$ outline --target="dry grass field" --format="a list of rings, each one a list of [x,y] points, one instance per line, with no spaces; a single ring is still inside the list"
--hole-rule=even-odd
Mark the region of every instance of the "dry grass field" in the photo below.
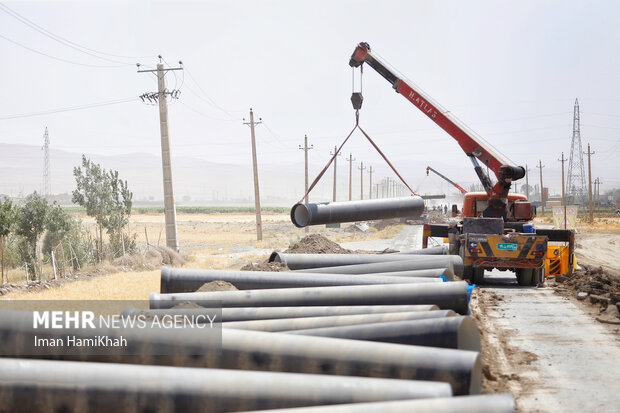
[[[184,268],[237,269],[248,263],[265,260],[273,250],[284,250],[308,234],[319,233],[338,243],[342,242],[391,238],[403,229],[401,225],[388,226],[380,231],[372,228],[364,232],[358,231],[350,224],[343,224],[341,228],[312,227],[307,232],[292,225],[287,214],[266,214],[262,215],[263,233],[263,241],[256,241],[255,215],[234,213],[194,214],[179,213],[177,218],[178,236],[181,251],[186,261]],[[60,287],[29,292],[17,291],[4,295],[0,299],[21,300],[147,300],[149,292],[159,292],[159,270],[141,271],[130,271],[106,263],[104,270],[105,274],[88,277],[64,284]],[[138,249],[143,253],[151,246],[165,246],[164,233],[164,214],[149,213],[132,215],[129,230],[136,238]],[[25,282],[23,270],[12,272],[11,282]],[[87,227],[94,231],[94,222],[89,217],[80,216]],[[44,271],[50,277],[51,267],[47,266]]]

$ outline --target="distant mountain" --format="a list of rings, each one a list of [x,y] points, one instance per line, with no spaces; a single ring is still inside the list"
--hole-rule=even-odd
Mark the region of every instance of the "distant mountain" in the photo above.
[[[251,162],[243,165],[218,163],[190,157],[173,157],[172,162],[175,197],[178,205],[202,204],[200,205],[254,205],[254,191]],[[90,154],[85,155],[106,169],[118,170],[121,178],[127,180],[136,204],[159,202],[163,199],[161,157],[146,153],[133,153],[113,156]],[[41,190],[43,178],[43,152],[39,146],[20,145],[0,143],[0,193],[15,196]],[[259,176],[261,200],[262,205],[289,206],[304,196],[304,166],[301,158],[299,162],[282,161],[278,164],[259,164]],[[436,176],[426,176],[425,169],[429,160],[401,159],[392,162],[415,191],[428,194],[457,193],[456,189]],[[70,193],[75,187],[73,168],[81,164],[81,153],[51,149],[51,189],[54,194]],[[477,181],[471,165],[464,159],[462,164],[450,164],[433,161],[431,165],[466,188]],[[333,169],[329,169],[311,194],[310,201],[328,201],[332,199]],[[338,161],[338,200],[348,199],[348,162]],[[377,184],[387,175],[396,178],[385,164],[373,165],[373,192]],[[360,187],[360,173],[354,163],[353,182],[353,199],[359,199]],[[310,179],[311,183],[328,159],[317,159],[310,166]],[[559,170],[555,168],[545,168],[545,186],[559,179]],[[530,168],[530,185],[538,184],[538,171]],[[369,174],[365,173],[364,182],[364,194],[368,197]]]

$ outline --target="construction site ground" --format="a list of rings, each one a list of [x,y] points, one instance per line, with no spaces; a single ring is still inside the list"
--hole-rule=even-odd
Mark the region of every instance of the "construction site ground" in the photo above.
[[[488,283],[475,289],[471,301],[472,316],[477,319],[483,342],[483,393],[511,392],[515,397],[520,412],[553,412],[616,411],[620,403],[620,325],[598,322],[601,304],[576,300],[577,291],[563,283],[556,283],[551,279],[538,288],[517,286],[515,276],[510,272],[487,272]],[[292,226],[287,215],[267,215],[263,217],[264,241],[256,241],[254,214],[220,214],[198,215],[188,214],[179,216],[179,234],[186,260],[185,268],[202,268],[238,269],[249,263],[261,263],[272,250],[284,250],[308,234],[322,234],[346,249],[381,251],[387,249],[401,250],[421,247],[422,229],[421,225],[401,225],[394,223],[367,228],[344,223],[340,229],[311,228],[308,233]],[[123,267],[109,266],[109,274],[81,278],[49,288],[30,291],[18,290],[6,293],[3,299],[146,299],[149,292],[159,291],[159,270],[154,268],[138,271]],[[579,263],[591,266],[602,266],[607,276],[616,277],[620,272],[620,219],[602,226],[581,227],[577,236],[577,256]],[[135,215],[131,224],[141,250],[147,249],[146,232],[150,246],[160,244],[164,218],[154,215]]]

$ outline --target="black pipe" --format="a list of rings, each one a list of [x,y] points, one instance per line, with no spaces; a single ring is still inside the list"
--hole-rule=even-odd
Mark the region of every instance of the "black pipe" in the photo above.
[[[426,413],[516,413],[515,400],[511,394],[492,394],[490,395],[466,396],[408,401],[400,401],[361,403],[288,409],[255,411],[252,413],[401,413],[405,412]]]
[[[204,306],[212,306],[214,302],[220,303],[222,307],[266,307],[299,306],[354,305],[393,305],[434,304],[443,309],[451,309],[463,315],[468,314],[468,303],[467,282],[458,281],[446,283],[402,284],[392,284],[325,287],[235,291],[223,291],[199,293],[150,294],[150,307],[154,309],[161,308],[170,308],[180,303],[189,301]]]
[[[431,311],[438,310],[438,306],[432,305],[378,305],[376,306],[342,306],[288,307],[258,307],[236,308],[221,308],[221,322],[260,320],[327,316],[346,315],[425,311]],[[141,314],[151,318],[157,315],[172,314],[195,316],[207,314],[212,316],[217,314],[217,310],[212,308],[197,308],[150,310],[145,310],[134,308],[128,308],[122,312],[122,316],[136,316]],[[196,316],[197,321],[204,321],[204,318],[198,319]]]
[[[407,265],[409,269],[422,269],[446,267],[451,263],[454,265],[455,274],[462,275],[463,262],[460,256],[452,255],[423,255],[423,256],[404,254],[294,254],[278,252],[273,252],[268,260],[271,262],[280,262],[284,263],[292,270],[339,266],[385,262],[412,261]]]
[[[422,213],[424,209],[424,200],[418,196],[412,196],[398,198],[335,202],[325,203],[310,203],[306,204],[300,203],[296,204],[292,207],[290,215],[292,223],[299,228],[311,225],[315,225],[373,220],[393,218],[418,218]]]
[[[271,409],[345,403],[441,397],[450,397],[452,393],[449,383],[307,374],[176,367],[146,366],[123,364],[41,360],[11,359],[0,359],[0,406],[2,411],[38,413],[57,412],[118,412],[129,413],[160,412],[190,413],[201,412],[229,412],[242,410]]]
[[[465,350],[480,351],[480,336],[475,321],[470,317],[455,317],[433,318],[385,322],[359,325],[346,325],[342,326],[307,329],[302,330],[298,329],[282,331],[291,334],[317,336],[383,342],[458,349]]]
[[[425,277],[430,277],[437,278],[442,276],[447,280],[454,280],[454,275],[453,266],[450,262],[445,268],[433,268],[413,270],[409,268],[412,261],[401,261],[385,262],[366,264],[348,265],[332,267],[315,268],[304,270],[295,270],[292,272],[301,273],[324,273],[347,274],[363,274],[386,275],[405,277],[414,277],[418,278]]]
[[[398,254],[419,255],[449,255],[449,248],[443,244],[442,246],[438,246],[411,250],[399,251]]]
[[[393,284],[402,283],[440,282],[443,280],[431,278],[405,278],[388,275],[384,276],[368,275],[324,274],[326,273],[306,274],[287,272],[249,271],[210,270],[202,269],[182,269],[162,267],[161,272],[160,292],[165,293],[193,292],[199,289],[203,284],[213,281],[219,280],[231,283],[239,290],[246,290],[280,288],[313,287],[351,285]]]
[[[437,310],[436,311],[387,313],[354,315],[328,316],[261,320],[230,322],[224,322],[221,327],[257,331],[278,332],[296,330],[355,325],[364,325],[369,324],[395,321],[427,319],[453,317],[457,314],[450,310]]]

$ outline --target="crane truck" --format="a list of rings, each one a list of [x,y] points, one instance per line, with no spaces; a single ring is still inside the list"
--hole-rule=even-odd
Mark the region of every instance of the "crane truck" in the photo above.
[[[456,249],[463,260],[465,267],[463,278],[472,283],[483,283],[485,269],[514,270],[519,285],[536,285],[544,281],[544,268],[547,252],[548,241],[569,242],[570,269],[574,250],[574,232],[565,230],[541,229],[534,230],[530,222],[535,215],[535,210],[525,196],[518,194],[509,194],[511,183],[525,176],[525,167],[510,165],[506,162],[465,125],[448,112],[444,110],[427,95],[413,84],[402,78],[392,70],[373,53],[368,43],[359,43],[350,58],[349,65],[354,68],[360,67],[365,63],[377,72],[391,84],[394,89],[451,136],[457,142],[471,162],[485,192],[481,193],[465,193],[463,208],[463,223],[457,226],[459,244]],[[424,230],[423,247],[427,247],[428,237],[448,237],[449,229],[447,225],[434,225],[426,224]],[[496,182],[492,181],[485,168],[493,172]]]

